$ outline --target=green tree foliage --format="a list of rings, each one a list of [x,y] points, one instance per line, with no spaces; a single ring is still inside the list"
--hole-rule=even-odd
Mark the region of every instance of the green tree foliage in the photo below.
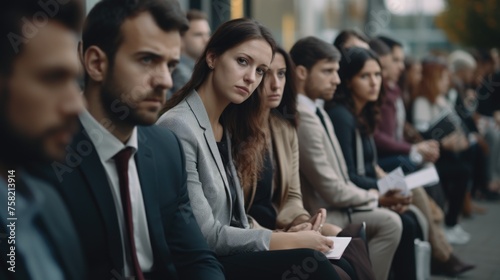
[[[464,45],[474,47],[485,48],[500,47],[500,0],[447,0],[447,9],[436,17],[436,24],[439,28],[443,29],[450,41]]]

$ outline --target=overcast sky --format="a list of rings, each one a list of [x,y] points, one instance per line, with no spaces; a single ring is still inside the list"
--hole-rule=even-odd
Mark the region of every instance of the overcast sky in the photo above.
[[[440,12],[444,9],[445,5],[444,0],[385,0],[386,5],[390,11],[392,13],[400,15],[415,13],[421,9],[422,9],[424,13],[429,14],[435,14]]]

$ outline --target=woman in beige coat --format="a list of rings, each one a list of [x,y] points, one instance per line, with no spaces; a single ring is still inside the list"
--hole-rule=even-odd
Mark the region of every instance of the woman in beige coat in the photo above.
[[[266,136],[266,147],[261,172],[246,184],[242,183],[245,200],[245,207],[256,228],[263,227],[274,230],[291,232],[300,231],[316,231],[325,236],[335,236],[341,231],[340,227],[326,222],[326,211],[323,207],[315,211],[312,216],[304,207],[300,188],[298,139],[296,131],[297,124],[296,113],[296,103],[297,95],[294,88],[293,75],[293,65],[287,53],[279,47],[260,87],[260,95],[264,108],[262,118],[262,128]],[[364,240],[354,237],[341,260],[331,261],[342,279],[375,279]],[[360,231],[360,225],[351,225],[342,232],[341,236],[357,236]],[[235,157],[236,159],[240,150],[235,150]],[[243,164],[236,160],[235,165]]]
[[[342,228],[326,223],[326,211],[322,208],[318,209],[313,217],[303,206],[298,167],[298,141],[296,131],[297,122],[296,115],[296,93],[293,87],[292,75],[293,71],[291,60],[285,50],[278,50],[261,86],[261,93],[263,104],[267,109],[262,117],[263,123],[262,127],[267,136],[266,163],[259,177],[255,177],[251,184],[243,185],[245,196],[245,208],[254,219],[254,222],[271,229],[282,229],[290,231],[301,230],[314,230],[319,231],[326,236],[335,236]],[[261,186],[264,180],[270,182],[265,186]],[[271,210],[266,204],[272,202]]]

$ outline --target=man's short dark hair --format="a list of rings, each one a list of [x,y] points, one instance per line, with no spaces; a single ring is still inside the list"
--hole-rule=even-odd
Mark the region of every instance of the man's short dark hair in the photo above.
[[[394,47],[403,47],[402,43],[395,40],[386,36],[377,36],[377,40],[378,39],[384,42],[391,50],[391,52],[393,48],[394,50]]]
[[[302,65],[309,70],[319,61],[325,59],[329,61],[340,61],[341,55],[339,51],[335,46],[315,37],[310,36],[299,40],[296,42],[290,51],[290,55],[296,66]]]
[[[179,3],[175,0],[103,0],[97,3],[89,13],[85,22],[82,36],[83,46],[83,54],[91,46],[96,46],[103,50],[111,64],[113,63],[115,54],[123,40],[123,35],[121,32],[121,27],[126,20],[135,16],[143,12],[149,12],[152,16],[158,26],[165,31],[173,31],[177,30],[181,33],[188,29],[188,22],[180,7]]]
[[[22,51],[24,44],[29,43],[29,40],[45,25],[50,21],[55,21],[72,30],[76,33],[79,33],[83,16],[83,5],[81,0],[66,0],[61,4],[56,0],[42,0],[38,1],[30,0],[15,0],[13,1],[6,1],[2,3],[2,9],[0,9],[0,76],[5,76],[9,75],[12,69],[12,64],[15,58]]]
[[[369,39],[367,36],[355,29],[345,29],[340,32],[335,39],[333,43],[333,44],[336,48],[340,50],[344,48],[345,47],[343,47],[348,40],[353,37],[358,39],[364,42],[368,43]]]
[[[369,45],[371,50],[372,50],[379,56],[385,56],[391,54],[392,51],[390,47],[380,39],[376,38],[371,40],[370,39]]]
[[[186,14],[187,20],[190,22],[196,20],[207,20],[208,22],[208,18],[207,14],[202,11],[195,9],[190,9]]]

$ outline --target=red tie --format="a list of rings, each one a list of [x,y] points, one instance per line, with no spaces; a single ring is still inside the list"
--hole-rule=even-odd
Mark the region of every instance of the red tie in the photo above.
[[[126,223],[127,231],[129,239],[130,253],[132,258],[137,280],[144,280],[144,277],[138,261],[135,243],[134,234],[133,222],[132,215],[132,207],[130,197],[129,185],[128,170],[128,165],[132,152],[132,148],[126,147],[115,155],[114,158],[118,174],[120,187],[120,191],[123,210],[124,216]]]

